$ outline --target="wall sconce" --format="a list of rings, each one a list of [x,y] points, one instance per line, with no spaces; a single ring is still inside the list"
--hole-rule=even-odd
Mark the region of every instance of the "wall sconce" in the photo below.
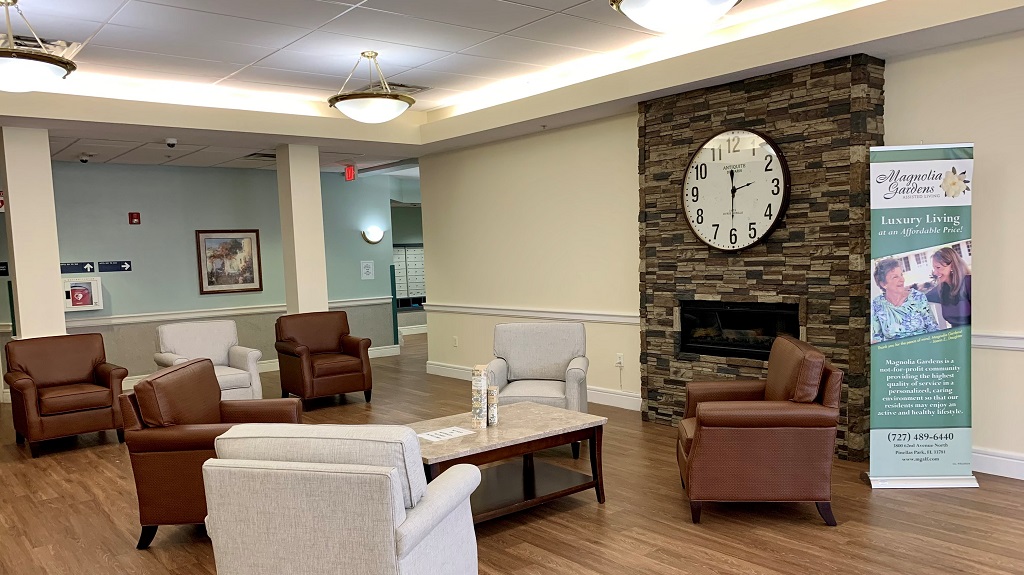
[[[374,226],[370,226],[361,232],[362,237],[368,244],[377,244],[383,240],[384,232],[380,227]]]

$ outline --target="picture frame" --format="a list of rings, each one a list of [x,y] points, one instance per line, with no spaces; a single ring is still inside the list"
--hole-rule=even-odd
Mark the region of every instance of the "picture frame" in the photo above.
[[[258,292],[263,290],[261,256],[258,229],[239,229],[235,230],[196,230],[197,261],[199,278],[200,295],[227,293]]]

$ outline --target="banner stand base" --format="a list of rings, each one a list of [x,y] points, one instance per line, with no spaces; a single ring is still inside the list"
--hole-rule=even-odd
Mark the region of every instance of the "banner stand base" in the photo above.
[[[916,489],[939,488],[976,488],[980,487],[975,476],[919,477],[872,477],[866,472],[860,477],[870,482],[872,489]]]

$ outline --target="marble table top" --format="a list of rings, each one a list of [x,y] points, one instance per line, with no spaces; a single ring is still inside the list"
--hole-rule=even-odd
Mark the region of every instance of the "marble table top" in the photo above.
[[[429,465],[547,437],[604,425],[607,418],[529,402],[522,402],[504,406],[499,405],[499,424],[485,429],[473,429],[470,412],[419,422],[408,425],[418,434],[451,427],[458,427],[473,431],[473,434],[436,442],[420,438],[421,455],[423,463]]]

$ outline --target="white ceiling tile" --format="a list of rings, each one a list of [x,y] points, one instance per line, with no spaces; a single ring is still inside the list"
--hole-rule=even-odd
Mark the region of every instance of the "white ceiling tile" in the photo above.
[[[331,96],[337,93],[337,89],[327,90],[294,86],[242,81],[231,79],[220,81],[217,85],[242,90],[276,93],[299,97],[310,100],[322,100],[325,107],[327,106],[326,100]]]
[[[244,157],[248,155],[260,151],[254,148],[207,147],[183,156],[166,162],[165,165],[177,166],[210,167]]]
[[[543,67],[523,63],[513,62],[463,54],[453,54],[434,62],[424,65],[423,69],[450,73],[499,79],[526,74],[543,70]]]
[[[349,67],[354,66],[362,51],[373,50],[379,53],[378,61],[386,75],[390,74],[391,66],[413,68],[446,56],[448,52],[360,38],[317,31],[289,46],[289,51],[303,52],[308,54],[338,57],[350,55]],[[365,68],[367,62],[360,63]]]
[[[133,0],[112,19],[111,23],[130,27],[174,33],[185,33],[193,42],[202,43],[207,39],[277,48],[281,48],[308,33],[307,29],[253,20],[153,4]]]
[[[218,14],[293,26],[309,29],[315,29],[353,7],[345,3],[323,2],[316,0],[146,0],[146,2]]]
[[[240,81],[292,86],[337,92],[342,86],[345,76],[315,74],[255,66],[244,69],[231,78]],[[353,77],[350,88],[358,83],[365,84],[368,80],[364,78]]]
[[[587,0],[513,0],[516,3],[554,11],[562,11],[566,9],[581,4]],[[608,5],[607,0],[604,4]]]
[[[490,78],[452,74],[419,68],[388,77],[389,82],[459,91],[474,90],[495,82]],[[422,96],[415,93],[414,98],[418,99]]]
[[[36,20],[34,15],[41,14],[48,14],[70,19],[88,20],[94,22],[106,22],[122,4],[124,0],[96,0],[80,1],[58,0],[28,0],[21,3],[22,9],[29,21],[36,27]]]
[[[441,89],[431,89],[415,95],[416,103],[411,109],[416,110],[430,110],[441,106],[446,101],[462,94],[465,92]]]
[[[493,37],[495,33],[420,19],[392,13],[361,8],[356,8],[323,27],[324,31],[364,38],[452,52],[461,50]]]
[[[211,76],[207,77],[176,74],[129,68],[99,65],[94,63],[80,62],[76,74],[70,77],[68,81],[75,81],[82,73],[99,74],[130,78],[134,80],[145,80],[183,82],[202,84],[212,84],[223,76]]]
[[[216,167],[233,168],[260,169],[265,168],[276,169],[276,160],[261,160],[235,159],[217,165]]]
[[[502,35],[462,52],[467,54],[547,66],[552,66],[595,54],[595,52],[564,46],[524,39],[506,35]]]
[[[90,46],[102,46],[218,61],[244,65],[250,64],[272,53],[275,49],[256,45],[220,41],[208,37],[199,42],[179,32],[164,33],[124,26],[108,25],[103,27],[90,44]]]
[[[377,9],[440,22],[495,32],[505,32],[542,18],[552,12],[537,8],[495,0],[368,0],[364,7]]]
[[[642,32],[647,33],[651,33],[651,31],[637,24],[624,15],[610,7],[608,0],[589,0],[585,2],[564,11],[567,14],[610,25]]]
[[[30,14],[26,13],[35,31],[42,39],[50,41],[61,40],[71,42],[83,42],[100,29],[102,23],[79,19],[68,18],[47,14]],[[31,31],[22,19],[12,14],[12,27],[15,34],[31,37]]]
[[[165,144],[147,143],[110,160],[106,163],[127,164],[161,164],[202,149],[202,146],[179,144],[173,148],[169,148]]]
[[[82,139],[53,155],[53,159],[57,161],[79,161],[80,155],[84,153],[90,156],[90,163],[104,163],[133,149],[143,144],[139,142],[107,140],[94,140]]]
[[[335,56],[322,55],[312,55],[307,53],[288,50],[281,50],[259,61],[258,66],[263,67],[339,77],[343,79],[351,72],[356,62],[358,55],[347,54]],[[354,77],[367,78],[367,70],[365,64],[359,67]],[[396,67],[392,65],[386,67],[385,74]],[[401,70],[405,68],[397,68]]]
[[[146,70],[174,74],[224,77],[239,69],[238,65],[234,64],[127,50],[99,46],[89,45],[76,57],[76,61],[108,66]]]
[[[51,156],[55,155],[75,142],[78,138],[68,137],[55,137],[51,136],[49,139],[49,143]]]
[[[509,34],[513,36],[601,52],[616,50],[653,37],[652,35],[598,23],[588,20],[563,14],[555,14],[544,19],[518,29]]]
[[[355,165],[356,162],[363,154],[350,154],[328,153],[321,152],[319,155],[320,157],[320,167],[342,167],[349,164]]]

